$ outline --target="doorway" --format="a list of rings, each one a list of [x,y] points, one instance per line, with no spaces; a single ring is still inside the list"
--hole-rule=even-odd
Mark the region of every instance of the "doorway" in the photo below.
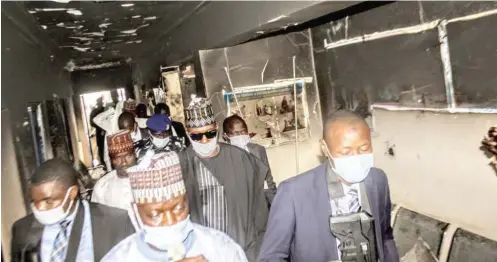
[[[90,158],[91,168],[104,164],[104,147],[106,132],[100,127],[93,122],[93,118],[99,114],[104,112],[111,107],[114,107],[117,102],[127,100],[125,88],[120,88],[112,91],[105,91],[89,93],[80,95],[80,102],[81,114],[83,118],[84,133],[85,133],[87,150],[83,150],[89,153]]]

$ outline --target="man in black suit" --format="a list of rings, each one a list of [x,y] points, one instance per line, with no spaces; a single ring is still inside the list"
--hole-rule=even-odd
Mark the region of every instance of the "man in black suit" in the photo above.
[[[176,136],[182,139],[186,147],[189,147],[191,143],[186,134],[186,131],[184,126],[181,122],[173,121],[171,117],[170,109],[168,105],[164,103],[158,103],[154,109],[154,113],[157,114],[161,114],[169,116],[171,120],[172,124],[171,124],[173,129],[176,134],[172,133]]]
[[[325,163],[305,173],[289,179],[281,183],[272,205],[267,228],[261,248],[258,262],[277,262],[288,261],[297,262],[320,261],[335,261],[340,259],[344,247],[330,230],[330,216],[334,217],[366,211],[374,218],[374,230],[378,260],[384,262],[399,262],[399,257],[395,244],[390,223],[391,219],[391,205],[389,188],[387,176],[382,170],[373,167],[372,145],[369,127],[363,118],[350,111],[339,111],[326,120],[321,145],[329,160]],[[337,190],[330,191],[329,187]]]
[[[251,142],[251,139],[246,122],[239,115],[233,115],[226,118],[223,123],[223,132],[224,130],[223,138],[226,142],[230,144],[238,147],[250,153],[256,157],[264,163],[268,167],[269,171],[265,179],[265,191],[266,199],[270,205],[273,200],[277,190],[276,184],[273,179],[265,147]]]
[[[109,250],[126,237],[134,233],[134,228],[126,211],[86,201],[79,197],[78,174],[70,163],[59,159],[52,159],[44,163],[36,169],[30,181],[32,202],[31,207],[33,213],[15,222],[12,231],[12,261],[39,261],[43,262],[64,261],[100,261]]]

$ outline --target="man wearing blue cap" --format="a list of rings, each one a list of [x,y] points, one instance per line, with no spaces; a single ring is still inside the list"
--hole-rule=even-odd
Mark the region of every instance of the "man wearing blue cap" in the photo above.
[[[147,120],[147,127],[149,131],[150,136],[148,142],[145,144],[143,152],[154,150],[154,153],[168,152],[173,151],[178,152],[184,149],[184,146],[180,138],[177,137],[172,134],[171,125],[171,120],[166,115],[156,114]]]

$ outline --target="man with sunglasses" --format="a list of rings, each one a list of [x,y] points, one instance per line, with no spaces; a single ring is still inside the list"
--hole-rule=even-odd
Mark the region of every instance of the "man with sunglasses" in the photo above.
[[[194,98],[185,111],[187,133],[192,146],[181,152],[180,157],[189,201],[190,213],[192,221],[218,230],[226,233],[236,241],[245,251],[249,261],[255,261],[266,226],[268,214],[268,203],[265,197],[264,188],[264,182],[269,170],[263,162],[248,152],[237,147],[222,143],[218,143],[218,128],[210,102],[204,98]]]

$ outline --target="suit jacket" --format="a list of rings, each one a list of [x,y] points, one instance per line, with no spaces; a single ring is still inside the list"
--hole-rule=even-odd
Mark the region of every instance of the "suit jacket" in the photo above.
[[[267,182],[268,187],[269,188],[265,190],[265,194],[269,204],[271,204],[276,194],[277,188],[272,175],[265,147],[262,146],[257,144],[250,143],[246,145],[248,146],[249,152],[255,156],[260,160],[268,167],[269,171],[266,177],[265,181]]]
[[[329,218],[332,213],[326,178],[327,163],[305,173],[287,180],[281,183],[271,207],[268,224],[262,245],[259,257],[260,262],[290,261],[295,262],[326,262],[338,259],[336,238],[330,233]],[[391,209],[390,195],[387,177],[382,170],[373,167],[364,182],[372,214],[375,220],[375,230],[378,249],[378,254],[380,262],[398,262],[399,258],[393,237],[392,229],[390,225]]]
[[[100,261],[107,252],[121,241],[130,235],[135,231],[127,212],[123,210],[95,203],[89,203],[90,209],[95,262]],[[44,226],[37,221],[33,214],[31,214],[19,220],[14,223],[12,231],[12,262],[24,262],[23,257],[26,250],[31,250],[40,254],[41,242]],[[79,205],[71,232],[66,259],[67,262],[75,262],[84,218],[84,209],[83,205]]]

